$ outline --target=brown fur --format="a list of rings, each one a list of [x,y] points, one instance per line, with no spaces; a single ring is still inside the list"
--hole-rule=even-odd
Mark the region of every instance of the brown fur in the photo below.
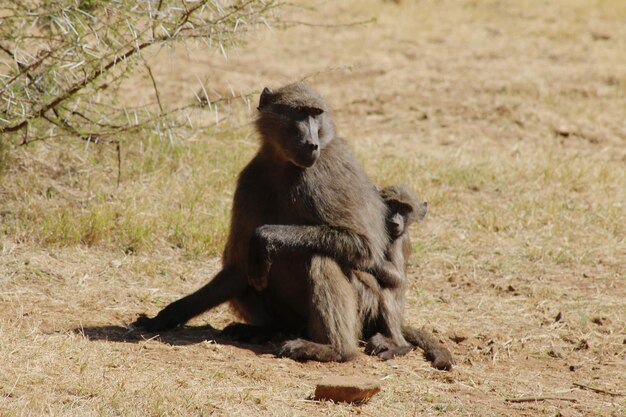
[[[426,202],[419,201],[405,185],[384,187],[380,193],[388,208],[386,221],[391,240],[386,251],[384,260],[366,273],[358,271],[355,275],[373,292],[379,291],[378,304],[378,311],[369,313],[374,315],[376,333],[368,339],[366,349],[371,354],[375,354],[384,359],[388,359],[408,353],[412,349],[407,341],[423,349],[428,360],[432,361],[434,368],[450,370],[454,360],[446,348],[438,343],[431,335],[421,330],[402,325],[403,320],[406,288],[406,271],[411,249],[411,242],[408,228],[414,222],[421,222],[429,210]],[[372,282],[372,276],[376,278],[378,289]]]
[[[308,337],[286,341],[279,354],[300,360],[337,361],[349,360],[356,354],[358,338],[364,336],[379,340],[378,347],[389,344],[379,355],[384,358],[404,353],[408,346],[380,333],[404,335],[412,343],[434,353],[439,346],[429,334],[410,328],[380,328],[381,305],[393,322],[401,324],[404,292],[401,299],[392,292],[381,291],[379,284],[373,276],[361,271],[383,264],[388,241],[385,225],[385,205],[343,140],[335,137],[334,128],[323,99],[306,85],[297,82],[274,92],[265,88],[260,99],[257,126],[262,142],[258,153],[240,174],[233,203],[230,233],[223,255],[223,268],[211,281],[197,291],[167,306],[155,317],[140,316],[133,325],[152,331],[171,329],[223,302],[229,302],[248,325],[231,326],[226,330],[233,334],[250,334],[262,339],[268,331],[302,334]]]
[[[262,326],[268,326],[285,331],[299,331],[307,337],[286,342],[280,354],[300,360],[341,361],[350,359],[357,353],[357,342],[362,330],[359,314],[362,293],[352,281],[352,268],[367,269],[382,262],[388,241],[384,223],[385,205],[344,140],[335,137],[334,128],[323,99],[306,84],[296,83],[284,87],[274,92],[265,88],[260,99],[257,126],[262,142],[259,151],[240,174],[233,203],[230,233],[223,255],[223,269],[207,284],[197,291],[167,306],[154,318],[141,316],[134,324],[151,331],[170,329],[219,304],[228,301],[247,323]]]

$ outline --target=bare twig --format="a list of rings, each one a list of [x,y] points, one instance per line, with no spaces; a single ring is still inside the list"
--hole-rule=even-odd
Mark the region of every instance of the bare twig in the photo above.
[[[146,68],[152,83],[158,105],[160,112],[161,115],[164,111],[161,101],[160,94],[158,89],[157,84],[153,75],[151,68],[142,53],[140,56]]]
[[[280,23],[287,25],[293,25],[314,27],[333,28],[346,28],[365,25],[376,22],[376,18],[374,17],[369,19],[347,23],[329,24],[321,24],[301,21],[293,20],[284,20]]]
[[[577,402],[578,400],[574,398],[569,397],[549,396],[528,396],[530,397],[510,398],[506,398],[505,401],[514,403],[533,402],[551,400]]]
[[[151,28],[152,34],[152,38],[155,38],[156,36],[155,28],[158,21],[158,20],[153,17],[152,20]],[[162,7],[163,1],[164,0],[159,0],[159,2],[156,9],[156,14],[160,13]]]
[[[589,390],[598,393],[600,393],[612,396],[626,396],[626,394],[624,393],[620,393],[608,391],[600,388],[593,387],[583,384],[574,382],[572,385],[579,388],[586,390]]]
[[[121,179],[121,145],[120,141],[117,141],[116,144],[117,157],[118,167],[117,183],[116,187],[119,188]]]
[[[14,58],[14,54],[6,47],[1,44],[0,45],[0,50],[1,50],[11,57],[13,60]]]
[[[6,82],[0,91],[0,98],[9,86],[14,82],[21,77],[25,75],[31,80],[30,71],[34,70],[53,54],[51,50],[41,55],[41,57],[30,64],[26,65],[19,63],[12,52],[7,48],[1,45],[0,44],[0,49],[9,55],[15,60],[19,68],[19,72]]]

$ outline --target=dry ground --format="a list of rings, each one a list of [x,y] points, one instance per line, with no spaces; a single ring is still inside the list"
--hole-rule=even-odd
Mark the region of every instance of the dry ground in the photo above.
[[[223,306],[191,322],[188,327],[153,338],[127,331],[126,326],[141,312],[156,313],[163,305],[197,288],[220,267],[216,255],[223,244],[235,175],[255,148],[246,107],[221,114],[222,132],[214,138],[199,135],[175,146],[128,153],[119,191],[107,179],[115,170],[108,153],[50,144],[16,151],[0,186],[0,252],[0,416],[293,415],[415,415],[626,416],[626,28],[626,4],[622,0],[588,1],[404,1],[320,2],[317,12],[294,10],[290,20],[351,22],[377,16],[373,24],[334,28],[311,26],[264,33],[225,60],[217,54],[166,51],[151,60],[165,96],[172,102],[189,100],[201,79],[208,79],[214,94],[272,87],[307,76],[334,106],[338,130],[349,139],[376,183],[406,182],[431,203],[428,221],[414,229],[415,251],[410,271],[407,321],[435,331],[453,351],[458,365],[450,372],[434,371],[418,352],[385,363],[364,355],[347,364],[298,363],[272,356],[273,346],[229,345],[215,331],[234,319]],[[382,380],[383,390],[366,405],[356,406],[309,401],[317,380],[331,374],[364,375]],[[128,99],[153,100],[148,80],[133,84]],[[538,402],[509,402],[524,397],[538,397]]]

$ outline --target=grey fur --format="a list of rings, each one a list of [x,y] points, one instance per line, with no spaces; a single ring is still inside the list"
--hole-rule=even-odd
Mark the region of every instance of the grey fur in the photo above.
[[[262,144],[256,155],[240,173],[233,202],[230,232],[222,257],[223,267],[210,282],[195,292],[168,305],[153,319],[141,314],[133,326],[155,331],[171,329],[224,302],[229,302],[243,320],[258,329],[270,329],[306,336],[285,342],[279,353],[297,360],[344,361],[355,357],[358,338],[367,337],[376,342],[382,358],[408,352],[410,348],[403,336],[412,344],[422,347],[435,365],[437,358],[452,359],[448,352],[425,332],[405,326],[401,328],[404,290],[386,291],[372,275],[361,271],[374,269],[383,264],[391,249],[385,223],[386,206],[344,140],[335,136],[335,130],[326,105],[320,95],[303,83],[295,83],[276,90],[264,89],[259,102],[259,117],[256,124]]]
[[[230,233],[223,255],[223,269],[204,287],[166,307],[154,318],[141,316],[134,325],[153,331],[172,328],[227,300],[247,323],[262,326],[269,326],[288,331],[301,331],[307,338],[288,341],[282,347],[280,354],[300,360],[341,361],[352,359],[357,351],[357,341],[362,331],[359,314],[367,289],[353,278],[352,269],[368,269],[382,262],[388,241],[385,225],[385,205],[344,140],[335,136],[334,127],[326,106],[320,95],[303,83],[295,83],[273,91],[267,89],[262,93],[259,105],[259,117],[256,124],[261,140],[260,150],[240,174],[233,202]]]
[[[366,314],[374,318],[376,333],[368,339],[366,349],[368,353],[377,355],[383,359],[388,359],[408,353],[412,347],[407,341],[423,349],[425,355],[437,369],[451,369],[453,362],[450,352],[427,332],[407,326],[402,326],[407,285],[406,280],[406,271],[411,250],[411,241],[408,229],[412,223],[422,221],[428,212],[428,204],[420,200],[404,185],[384,187],[379,193],[387,206],[387,225],[391,240],[386,251],[384,260],[366,273],[358,271],[356,275],[373,293],[378,292],[377,311],[370,311],[375,303],[368,305],[369,310]],[[372,276],[376,281],[378,288],[372,283]]]

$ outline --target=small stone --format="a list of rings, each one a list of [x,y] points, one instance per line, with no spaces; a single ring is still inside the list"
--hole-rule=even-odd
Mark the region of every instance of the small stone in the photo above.
[[[555,346],[551,346],[553,347],[548,351],[548,355],[554,358],[563,358],[564,356],[562,351],[559,347]]]
[[[591,31],[591,35],[594,40],[610,40],[611,38],[611,34],[602,31],[594,30],[595,31]]]
[[[467,336],[461,335],[455,333],[454,335],[450,337],[451,340],[457,344],[459,344],[466,340],[467,340]]]
[[[555,127],[554,128],[554,132],[558,135],[566,138],[574,134],[574,130],[569,126],[565,125],[560,125]]]
[[[602,326],[606,324],[610,324],[610,320],[608,318],[604,317],[595,317],[591,319],[591,322],[597,325]]]
[[[339,402],[360,403],[366,401],[381,390],[380,383],[374,379],[362,377],[333,376],[325,379],[317,384],[314,397],[319,400],[331,400],[335,402]]]
[[[585,339],[581,339],[577,345],[574,349],[574,350],[578,351],[582,350],[586,350],[590,348],[588,341]]]

